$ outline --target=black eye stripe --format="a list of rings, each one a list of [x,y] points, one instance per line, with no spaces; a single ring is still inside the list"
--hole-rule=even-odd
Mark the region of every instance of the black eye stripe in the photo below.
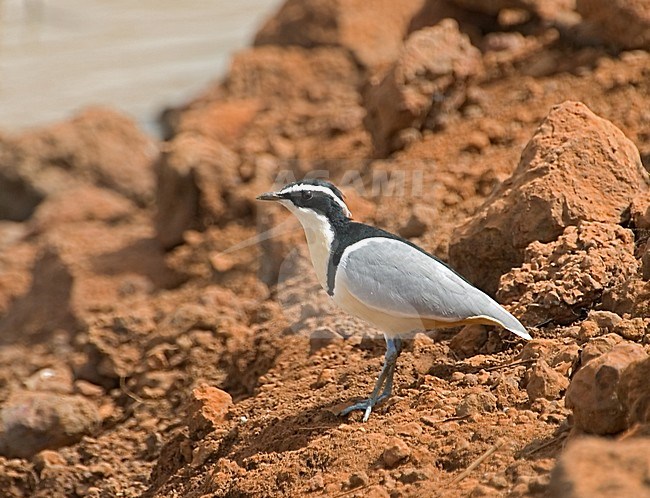
[[[313,193],[310,191],[303,191],[301,195],[304,200],[309,200],[313,198]]]

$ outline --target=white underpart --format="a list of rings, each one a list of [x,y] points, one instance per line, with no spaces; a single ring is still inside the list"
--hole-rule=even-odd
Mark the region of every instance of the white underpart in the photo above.
[[[319,282],[324,289],[327,290],[327,273],[331,247],[334,237],[334,233],[326,217],[310,209],[298,207],[288,200],[283,200],[279,202],[289,209],[299,220],[304,230],[306,237],[312,262],[314,268]]]
[[[329,195],[343,210],[346,216],[350,217],[351,214],[346,204],[329,188],[321,185],[301,184],[296,185],[292,185],[281,190],[279,193],[280,194],[290,193],[304,191],[317,191],[325,193]]]

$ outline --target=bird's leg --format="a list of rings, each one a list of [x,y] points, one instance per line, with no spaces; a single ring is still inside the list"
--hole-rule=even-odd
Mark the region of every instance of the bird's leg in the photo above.
[[[377,400],[377,404],[390,397],[392,393],[393,381],[394,374],[396,366],[396,361],[402,350],[402,341],[399,337],[394,339],[392,339],[393,345],[393,350],[392,355],[389,359],[389,353],[390,349],[388,339],[387,343],[386,363],[389,363],[390,367],[389,371],[387,373],[384,388],[382,393]]]
[[[357,403],[343,410],[340,415],[344,416],[356,410],[364,411],[363,423],[367,421],[374,406],[378,403],[388,398],[391,394],[396,361],[402,349],[402,341],[398,338],[386,338],[387,349],[383,366],[371,395],[367,400]]]

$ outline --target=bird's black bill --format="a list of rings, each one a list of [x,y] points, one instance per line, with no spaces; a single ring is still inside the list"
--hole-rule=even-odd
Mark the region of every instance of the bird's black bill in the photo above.
[[[273,192],[270,192],[259,195],[256,200],[271,201],[277,201],[283,199],[283,197],[277,193]]]

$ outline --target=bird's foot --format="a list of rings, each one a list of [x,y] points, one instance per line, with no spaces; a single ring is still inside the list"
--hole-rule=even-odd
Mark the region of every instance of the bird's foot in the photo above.
[[[349,406],[340,412],[340,416],[345,416],[354,411],[363,411],[364,415],[362,421],[367,422],[373,408],[391,396],[396,361],[401,351],[402,345],[401,339],[397,338],[390,338],[386,337],[387,349],[384,364],[381,372],[375,384],[374,390],[368,399]]]
[[[381,403],[390,396],[390,393],[384,393],[376,399],[370,398],[354,404],[344,409],[340,412],[340,416],[345,416],[349,414],[354,411],[363,411],[364,413],[362,420],[363,422],[367,422],[372,411],[375,406]]]

